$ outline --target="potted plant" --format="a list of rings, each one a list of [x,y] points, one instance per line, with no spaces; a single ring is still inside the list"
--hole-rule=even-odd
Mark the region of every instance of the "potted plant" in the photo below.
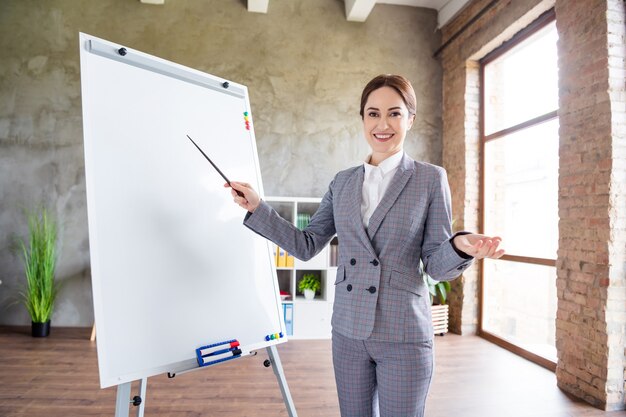
[[[448,306],[446,303],[448,294],[451,288],[450,282],[446,281],[437,281],[425,273],[423,275],[424,281],[429,291],[431,306],[431,311],[434,333],[444,336],[443,335],[448,332]]]
[[[32,337],[44,337],[49,335],[50,327],[50,320],[57,291],[57,286],[55,282],[55,271],[57,256],[56,246],[57,236],[57,230],[55,221],[50,216],[46,209],[42,207],[39,211],[26,213],[28,224],[28,245],[24,240],[20,241],[21,250],[24,263],[26,282],[26,289],[21,294],[25,305],[31,317],[32,323]]]
[[[299,291],[304,293],[305,299],[310,300],[314,298],[316,293],[321,287],[321,283],[319,278],[315,274],[311,273],[307,273],[303,275],[303,276],[298,285]]]

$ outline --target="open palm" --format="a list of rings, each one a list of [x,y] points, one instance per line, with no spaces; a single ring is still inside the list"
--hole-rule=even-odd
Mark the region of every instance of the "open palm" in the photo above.
[[[457,248],[467,254],[477,259],[489,258],[494,259],[500,258],[505,252],[503,249],[498,249],[502,239],[499,237],[494,237],[478,234],[465,234],[463,235],[459,235],[454,238],[454,243]]]

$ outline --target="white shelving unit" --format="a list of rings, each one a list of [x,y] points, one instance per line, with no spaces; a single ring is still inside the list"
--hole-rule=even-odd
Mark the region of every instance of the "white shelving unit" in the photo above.
[[[331,264],[331,247],[329,245],[312,259],[306,262],[295,259],[293,267],[277,267],[277,275],[280,290],[289,294],[282,304],[292,305],[292,313],[291,317],[293,332],[289,337],[293,339],[329,339],[331,335],[331,324],[332,308],[334,297],[334,284],[336,276],[337,266]],[[264,200],[269,204],[285,219],[297,226],[298,214],[305,213],[312,216],[319,207],[321,198],[287,197],[265,197]],[[319,275],[321,282],[321,288],[313,300],[306,300],[298,290],[298,284],[305,273],[313,273]],[[337,245],[336,237],[331,241],[331,245]]]

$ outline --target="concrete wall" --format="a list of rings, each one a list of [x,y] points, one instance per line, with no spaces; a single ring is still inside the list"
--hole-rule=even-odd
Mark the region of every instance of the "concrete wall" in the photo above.
[[[418,98],[418,117],[404,147],[413,158],[441,164],[441,68],[431,56],[440,43],[435,10],[377,4],[366,23],[346,22],[343,0],[272,0],[267,15],[247,12],[244,0],[168,0],[164,6],[141,5],[137,0],[80,1],[76,0],[5,0],[0,3],[0,280],[0,324],[27,324],[30,320],[22,304],[11,304],[24,282],[21,261],[12,246],[15,236],[25,236],[26,228],[21,208],[44,202],[58,217],[60,224],[60,257],[57,273],[63,285],[53,318],[53,325],[88,326],[93,321],[83,158],[78,35],[80,31],[245,84],[249,89],[263,177],[267,195],[302,196],[322,196],[335,171],[360,163],[368,152],[357,110],[361,91],[366,82],[379,73],[402,73],[413,82]]]

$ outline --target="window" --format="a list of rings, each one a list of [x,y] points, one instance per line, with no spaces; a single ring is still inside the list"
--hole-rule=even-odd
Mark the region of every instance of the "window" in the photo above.
[[[557,33],[553,12],[549,12],[521,32],[517,36],[481,61],[482,111],[483,232],[488,235],[502,236],[507,255],[498,260],[483,261],[481,308],[481,334],[552,369],[556,360],[555,335],[555,322],[557,306],[556,281],[556,260],[558,240],[558,92]]]

